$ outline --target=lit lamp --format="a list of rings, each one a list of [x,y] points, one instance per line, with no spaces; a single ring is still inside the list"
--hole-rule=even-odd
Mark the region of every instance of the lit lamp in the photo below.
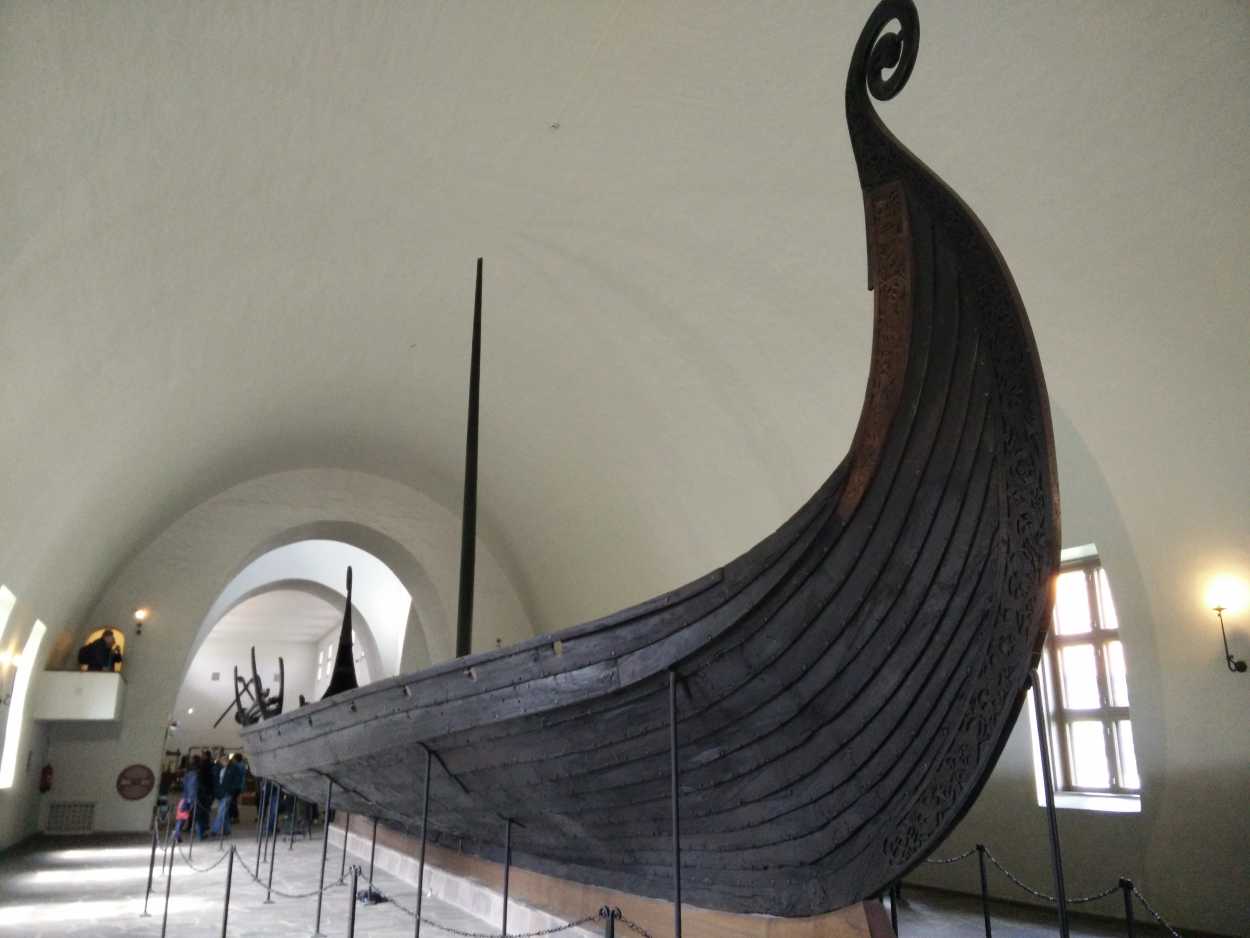
[[[1220,575],[1211,581],[1206,596],[1208,605],[1215,611],[1221,630],[1227,666],[1230,672],[1243,673],[1247,671],[1247,663],[1243,660],[1235,658],[1230,651],[1224,621],[1224,612],[1235,614],[1245,609],[1250,602],[1250,589],[1244,580],[1232,575]]]
[[[146,607],[142,607],[134,611],[133,616],[135,623],[135,635],[141,635],[143,625],[148,619],[150,615],[150,609]]]

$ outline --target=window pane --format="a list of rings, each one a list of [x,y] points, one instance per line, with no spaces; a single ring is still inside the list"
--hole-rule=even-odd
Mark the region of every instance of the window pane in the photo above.
[[[1062,673],[1063,703],[1068,709],[1091,709],[1100,707],[1100,699],[1094,646],[1090,644],[1081,644],[1060,648],[1060,657]]]
[[[1124,788],[1136,790],[1140,789],[1140,780],[1135,757],[1135,750],[1131,723],[1127,721],[1118,721],[1117,725],[1118,747],[1121,783]]]
[[[1055,609],[1055,624],[1056,632],[1061,635],[1077,634],[1090,631],[1091,623],[1085,570],[1080,569],[1062,573],[1058,576]]]
[[[1119,641],[1105,642],[1106,664],[1110,685],[1110,693],[1112,706],[1129,706],[1129,698],[1127,689],[1126,670],[1122,643]]]
[[[1070,754],[1072,761],[1072,778],[1076,787],[1090,789],[1108,789],[1110,783],[1103,724],[1096,721],[1075,721],[1069,726]]]
[[[1099,626],[1104,629],[1113,630],[1118,629],[1118,620],[1107,576],[1104,570],[1099,568],[1096,575],[1099,594],[1099,601],[1101,621]]]

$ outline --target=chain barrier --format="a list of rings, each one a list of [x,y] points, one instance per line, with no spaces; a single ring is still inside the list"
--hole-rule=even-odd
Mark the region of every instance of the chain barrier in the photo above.
[[[975,854],[976,848],[974,847],[961,854],[947,858],[937,859],[927,859],[923,862],[933,865],[943,865],[952,864],[963,860]]]
[[[622,916],[618,916],[618,920],[621,924],[635,932],[644,938],[653,938],[652,935],[638,924]]]
[[[175,849],[189,868],[198,873],[204,873],[209,872],[221,864],[229,855],[229,851],[220,853],[217,860],[207,867],[200,867],[195,865],[180,843],[175,843]]]
[[[276,887],[272,887],[272,893],[282,898],[300,900],[314,897],[322,893],[338,887],[345,884],[336,881],[328,884],[319,889],[315,889],[308,892],[295,894],[282,891]],[[254,872],[248,865],[241,852],[238,852],[237,860],[241,864],[251,880],[262,888],[268,888],[266,883],[262,882],[259,873],[259,868]]]
[[[1155,920],[1155,921],[1175,938],[1182,938],[1178,932],[1161,916],[1153,908],[1135,886],[1132,886],[1132,894],[1138,899]]]
[[[987,847],[985,854],[999,871],[1018,887],[1036,897],[1051,903],[1057,903],[1056,897],[1036,890],[1026,884],[1005,868]],[[1077,905],[1091,902],[1108,897],[1118,892],[1120,887],[1118,883],[1100,892],[1086,896],[1069,898],[1067,900],[1068,905]]]
[[[601,912],[596,914],[545,929],[523,933],[509,932],[503,938],[543,938],[543,936],[553,935],[600,920]],[[465,931],[441,924],[422,915],[421,919],[422,925],[428,925],[461,938],[501,938],[497,931],[475,932]],[[415,910],[409,908],[397,899],[388,896],[390,904],[394,906],[411,918],[416,919]]]

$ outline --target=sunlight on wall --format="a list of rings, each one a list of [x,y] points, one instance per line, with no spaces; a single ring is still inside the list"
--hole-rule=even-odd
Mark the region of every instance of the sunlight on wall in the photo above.
[[[4,739],[3,754],[0,758],[0,789],[12,788],[15,779],[16,767],[26,700],[40,645],[46,631],[44,624],[37,620],[34,624],[17,663],[17,674],[12,694]]]
[[[2,643],[9,619],[16,603],[16,596],[5,586],[0,584],[0,643]]]

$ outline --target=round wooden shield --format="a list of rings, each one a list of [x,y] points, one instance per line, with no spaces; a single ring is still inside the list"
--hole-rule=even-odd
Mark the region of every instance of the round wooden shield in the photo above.
[[[127,767],[119,773],[116,783],[117,793],[126,800],[139,800],[147,796],[152,790],[156,781],[154,773],[147,765],[135,764]]]

